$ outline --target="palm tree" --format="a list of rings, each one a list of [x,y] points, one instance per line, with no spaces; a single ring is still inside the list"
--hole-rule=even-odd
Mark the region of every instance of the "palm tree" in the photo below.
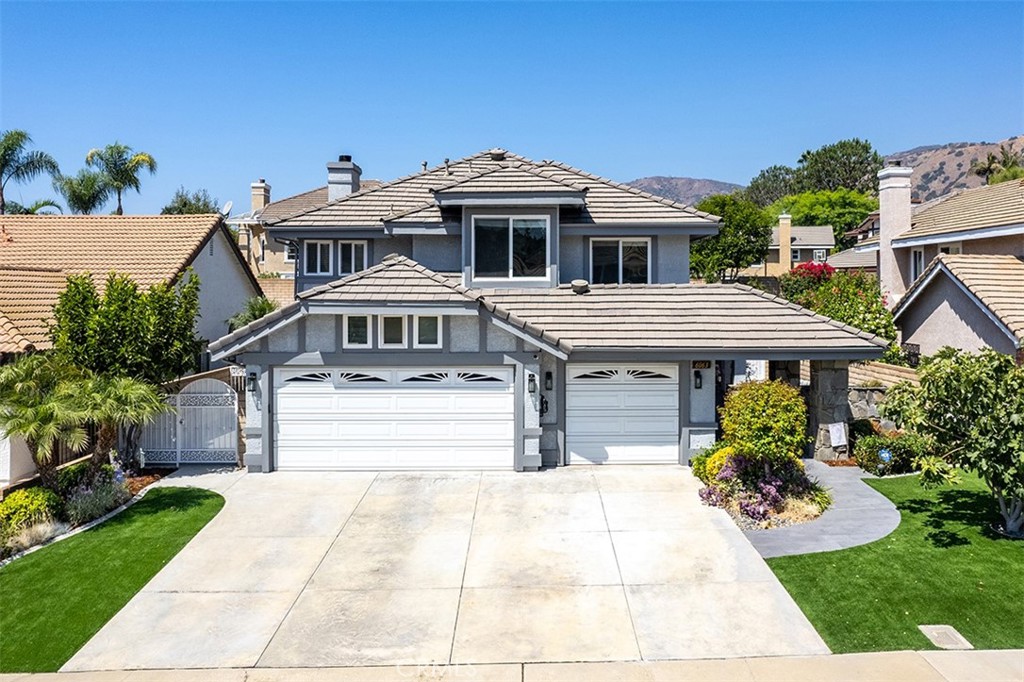
[[[1013,142],[1008,146],[1000,144],[1000,156],[999,163],[1004,170],[1020,167],[1024,159],[1022,153],[1013,149]]]
[[[123,215],[122,194],[127,188],[141,192],[140,173],[147,168],[152,175],[156,172],[157,165],[155,160],[150,154],[143,152],[135,152],[131,147],[116,142],[101,149],[95,148],[89,151],[86,157],[86,164],[97,168],[103,173],[106,183],[115,194],[117,199],[116,215]]]
[[[24,206],[16,202],[11,201],[6,205],[7,213],[13,215],[52,215],[53,211],[44,209],[56,209],[57,212],[63,213],[62,207],[54,201],[49,199],[42,199],[34,202],[30,205]]]
[[[109,199],[112,189],[106,182],[105,177],[102,173],[83,169],[75,176],[56,175],[53,183],[54,189],[63,196],[71,212],[79,214],[90,214],[96,211]]]
[[[263,296],[258,296],[247,299],[243,310],[227,320],[229,331],[234,331],[274,311],[279,307],[277,303],[268,299]]]
[[[989,152],[984,160],[975,159],[971,164],[970,170],[973,174],[977,175],[985,179],[986,183],[991,176],[1005,169],[1001,164],[999,159],[994,153]]]
[[[55,160],[49,155],[40,151],[30,151],[26,148],[31,142],[31,136],[24,130],[5,130],[0,138],[0,215],[4,214],[6,207],[4,196],[4,191],[9,181],[21,182],[30,181],[44,172],[53,175],[59,172],[59,168]]]

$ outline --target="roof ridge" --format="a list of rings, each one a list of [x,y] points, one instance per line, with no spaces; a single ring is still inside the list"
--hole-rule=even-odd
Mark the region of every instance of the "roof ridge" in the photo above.
[[[541,167],[532,162],[517,160],[514,164],[502,165],[497,166],[441,187],[429,189],[430,193],[442,192],[483,177],[499,172],[514,170],[520,170],[550,182],[564,186],[575,191],[586,191],[587,187],[582,187],[556,178],[550,177],[541,172]]]

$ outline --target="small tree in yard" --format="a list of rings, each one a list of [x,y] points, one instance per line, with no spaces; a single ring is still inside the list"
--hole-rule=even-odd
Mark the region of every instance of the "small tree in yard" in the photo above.
[[[263,296],[257,296],[247,300],[243,310],[227,320],[229,330],[234,331],[278,309],[278,304],[274,301],[270,300]]]
[[[735,278],[739,270],[747,267],[764,258],[770,245],[772,218],[755,204],[739,195],[710,195],[697,204],[698,209],[722,217],[724,221],[718,234],[694,242],[691,248],[691,266],[694,272],[709,282],[718,281],[726,277]]]
[[[1024,366],[1016,365],[1011,357],[989,349],[973,354],[945,347],[935,355],[921,362],[919,388],[904,382],[889,390],[882,408],[884,415],[910,430],[934,438],[939,454],[920,457],[916,462],[924,484],[954,483],[958,480],[957,468],[973,472],[983,480],[995,496],[1003,522],[1003,531],[1010,535],[1024,536]]]
[[[779,464],[799,458],[808,439],[806,432],[807,417],[805,403],[797,388],[780,381],[748,382],[734,387],[727,394],[724,406],[720,411],[724,440],[734,446],[740,454],[765,465],[766,471]]]

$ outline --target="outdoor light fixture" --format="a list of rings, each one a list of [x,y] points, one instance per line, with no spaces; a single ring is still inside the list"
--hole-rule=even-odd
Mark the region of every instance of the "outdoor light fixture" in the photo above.
[[[702,374],[700,370],[694,370],[694,385],[695,389],[702,389]]]
[[[258,381],[258,377],[256,372],[248,372],[246,376],[246,384],[248,392],[255,393],[257,389]]]
[[[529,393],[536,393],[537,387],[536,375],[532,373],[528,375],[528,389]]]
[[[549,391],[553,389],[553,373],[550,371],[545,372],[544,386],[545,390]]]

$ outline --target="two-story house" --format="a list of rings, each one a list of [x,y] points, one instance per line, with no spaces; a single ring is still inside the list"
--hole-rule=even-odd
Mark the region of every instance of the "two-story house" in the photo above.
[[[886,342],[746,286],[689,284],[689,241],[718,232],[720,218],[554,161],[531,161],[497,148],[366,189],[360,187],[361,168],[345,156],[329,167],[329,186],[338,184],[339,199],[264,223],[269,238],[296,244],[295,302],[213,343],[214,357],[244,365],[248,383],[246,458],[250,470],[330,469],[536,468],[576,464],[683,462],[715,439],[717,399],[747,357],[771,360],[774,375],[796,380],[799,360],[812,360],[811,413],[820,455],[829,451],[827,424],[845,419],[847,362],[880,356]]]
[[[796,265],[807,262],[825,262],[836,244],[832,225],[818,226],[793,226],[790,214],[781,214],[778,220],[778,225],[772,228],[769,248],[764,260],[740,271],[741,275],[749,276],[778,277],[789,272]],[[788,245],[788,249],[781,246]]]

